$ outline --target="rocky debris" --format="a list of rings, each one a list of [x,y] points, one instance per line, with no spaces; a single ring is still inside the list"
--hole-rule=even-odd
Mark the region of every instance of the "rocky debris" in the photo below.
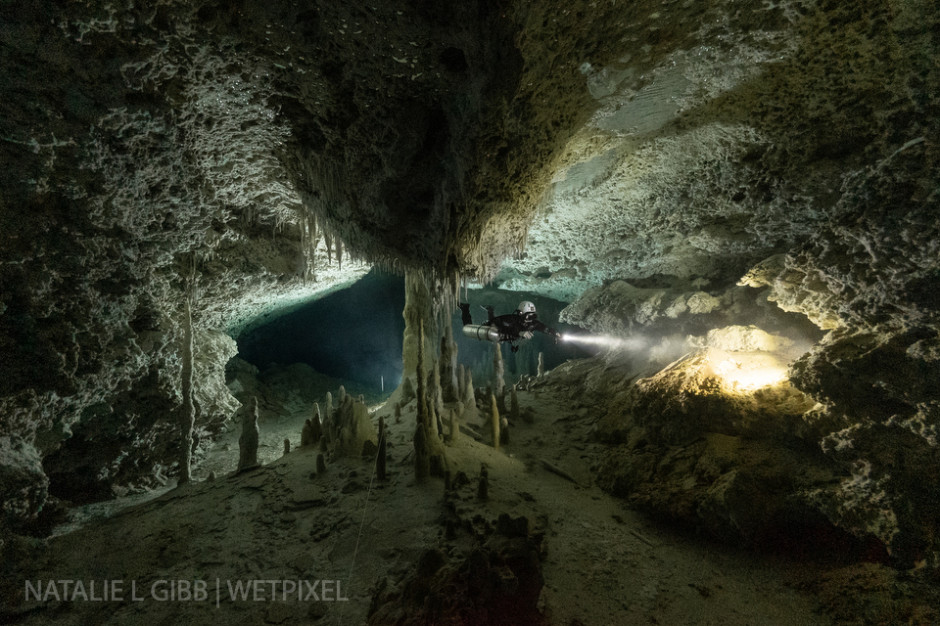
[[[377,584],[369,614],[369,624],[473,624],[490,625],[515,624],[527,626],[543,625],[548,623],[539,611],[537,605],[543,582],[541,571],[542,535],[530,534],[528,521],[525,517],[515,518],[502,514],[487,537],[475,540],[472,548],[456,551],[429,548],[419,558],[414,569],[399,580],[384,579]]]
[[[835,623],[851,626],[860,626],[868,624],[903,623],[921,625],[935,624],[940,616],[940,595],[935,581],[922,572],[910,574],[900,573],[896,570],[876,563],[860,563],[832,569],[816,579],[797,577],[799,587],[816,595],[820,604]]]

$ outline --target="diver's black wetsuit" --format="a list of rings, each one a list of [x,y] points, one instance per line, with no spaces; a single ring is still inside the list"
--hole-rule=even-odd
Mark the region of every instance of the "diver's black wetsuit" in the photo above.
[[[489,318],[483,325],[496,327],[500,335],[500,341],[510,342],[513,353],[519,349],[514,343],[527,332],[529,334],[523,338],[529,338],[532,332],[541,332],[558,338],[559,333],[538,320],[535,313],[522,314],[518,310],[513,313],[494,317],[492,307],[487,307]],[[462,322],[465,326],[473,323],[468,306],[461,304]]]

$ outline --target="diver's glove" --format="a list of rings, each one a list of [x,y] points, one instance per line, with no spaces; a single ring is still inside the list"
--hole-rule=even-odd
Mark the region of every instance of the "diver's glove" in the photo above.
[[[530,339],[534,336],[532,331],[524,331],[520,333],[520,337],[526,339]]]
[[[552,328],[553,329],[549,329],[550,333],[553,337],[556,344],[560,341],[562,336],[560,332]]]

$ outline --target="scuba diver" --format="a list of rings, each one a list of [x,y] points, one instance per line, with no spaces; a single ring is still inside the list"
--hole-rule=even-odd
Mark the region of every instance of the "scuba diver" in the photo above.
[[[497,342],[510,342],[512,352],[517,352],[519,348],[515,343],[521,339],[530,339],[535,331],[542,332],[554,337],[556,342],[561,338],[561,334],[554,329],[547,326],[538,320],[535,305],[529,301],[523,301],[513,313],[495,316],[491,306],[484,307],[488,314],[488,320],[481,325],[473,324],[471,316],[469,303],[460,303],[458,307],[462,310],[463,334],[474,339]]]

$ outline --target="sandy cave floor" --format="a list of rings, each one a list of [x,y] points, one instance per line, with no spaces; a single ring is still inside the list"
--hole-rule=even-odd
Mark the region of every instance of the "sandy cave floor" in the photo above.
[[[415,406],[412,400],[396,425],[389,406],[378,407],[390,425],[389,480],[374,481],[372,461],[337,458],[322,476],[315,475],[316,448],[298,448],[302,423],[311,408],[294,405],[292,413],[262,423],[261,468],[235,476],[238,432],[227,433],[204,462],[196,477],[215,471],[216,480],[190,483],[51,539],[47,555],[28,576],[34,580],[123,580],[124,602],[33,602],[26,624],[87,624],[270,623],[364,624],[377,580],[402,578],[428,547],[443,546],[443,480],[435,478],[416,486],[410,454]],[[591,420],[584,409],[574,410],[560,392],[544,387],[519,394],[520,405],[535,408],[534,424],[513,424],[510,444],[497,450],[464,434],[448,451],[452,472],[463,470],[472,480],[456,493],[460,517],[496,520],[500,513],[528,517],[530,528],[545,531],[544,585],[539,604],[552,625],[660,624],[827,624],[827,617],[814,612],[815,600],[787,585],[793,565],[661,529],[591,484],[590,460],[597,457],[588,438]],[[233,599],[229,586],[245,580],[339,580],[341,601],[264,597],[258,600]],[[206,600],[156,600],[151,593],[155,582],[162,593],[171,580],[206,581]],[[491,496],[485,503],[476,499],[476,480],[481,462],[488,466]],[[568,473],[578,484],[545,469],[543,459]],[[290,437],[294,451],[283,456],[283,437]],[[142,601],[128,601],[132,580]],[[460,533],[449,549],[461,550]]]

